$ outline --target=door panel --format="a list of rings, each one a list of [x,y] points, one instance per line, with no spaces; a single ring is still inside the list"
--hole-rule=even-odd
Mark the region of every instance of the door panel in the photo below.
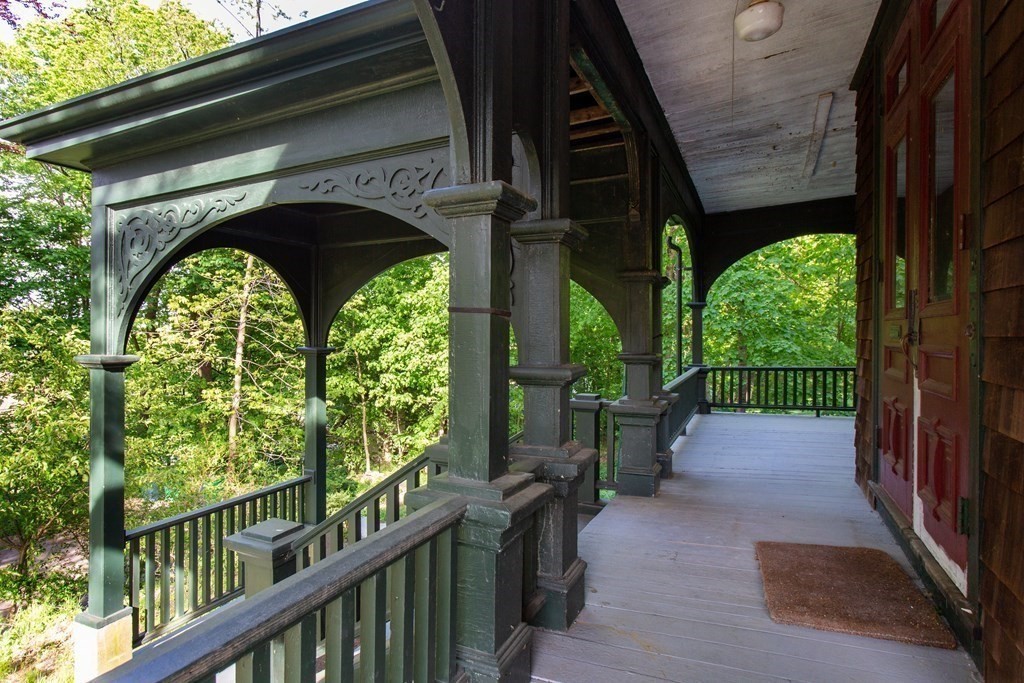
[[[970,335],[968,286],[970,229],[969,165],[969,3],[964,0],[921,0],[913,2],[886,61],[884,129],[883,186],[882,312],[880,393],[881,459],[878,480],[908,518],[915,516],[915,498],[920,501],[914,528],[932,538],[959,567],[966,567],[967,540],[959,514],[968,491],[969,398]]]
[[[912,246],[910,187],[911,182],[910,163],[911,143],[908,118],[912,72],[909,60],[909,32],[904,31],[900,50],[889,60],[887,101],[891,104],[885,119],[886,143],[883,174],[883,205],[885,209],[882,291],[883,311],[881,394],[881,459],[878,481],[906,516],[912,518],[913,472],[911,440],[913,425],[913,391],[911,365],[908,355],[910,327],[909,313],[913,308],[908,301],[908,277],[912,275],[915,252]]]
[[[967,536],[961,533],[960,502],[967,497],[968,477],[966,451],[969,441],[970,413],[964,390],[969,385],[968,366],[970,338],[967,275],[969,268],[968,206],[969,138],[966,37],[967,3],[953,2],[945,12],[939,31],[921,59],[922,84],[920,101],[922,182],[918,197],[921,208],[917,279],[921,300],[917,356],[920,402],[917,429],[917,494],[923,503],[923,527],[959,567],[967,566]]]

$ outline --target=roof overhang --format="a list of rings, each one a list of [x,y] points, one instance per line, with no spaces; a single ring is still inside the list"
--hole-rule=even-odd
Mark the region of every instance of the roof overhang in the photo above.
[[[87,171],[236,131],[438,78],[434,62],[412,3],[407,0],[374,0],[346,9],[39,110],[0,123],[0,137],[25,145],[29,157]]]

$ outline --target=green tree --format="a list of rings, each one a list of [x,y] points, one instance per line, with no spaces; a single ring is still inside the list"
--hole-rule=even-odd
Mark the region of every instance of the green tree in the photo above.
[[[88,376],[72,359],[88,349],[88,231],[90,204],[88,175],[26,160],[18,146],[0,143],[0,282],[0,456],[0,546],[17,549],[22,560],[21,572],[31,573],[31,560],[44,538],[81,530],[86,513]],[[154,10],[135,0],[94,0],[59,19],[45,17],[50,3],[21,2],[45,15],[18,28],[12,42],[0,44],[0,117],[9,117],[130,78],[228,44],[228,37],[189,12],[180,2],[167,2]],[[0,7],[0,18],[8,21],[9,2]]]
[[[296,350],[305,341],[296,304],[282,280],[263,262],[237,250],[217,249],[199,253],[178,263],[160,279],[147,298],[129,339],[129,350],[142,359],[128,371],[126,410],[126,483],[133,523],[150,521],[256,489],[300,472],[303,447],[303,360]]]
[[[417,455],[447,428],[448,298],[448,259],[446,254],[418,258],[401,263],[367,283],[340,311],[331,328],[330,344],[338,350],[328,357],[328,405],[330,466],[338,479],[331,506],[337,506],[344,499],[340,492],[357,488],[349,473],[388,471]]]
[[[621,342],[617,327],[603,305],[580,285],[570,282],[570,357],[572,362],[587,366],[587,374],[575,383],[573,390],[578,393],[600,393],[603,398],[615,400],[620,397],[624,391],[623,376],[623,366],[617,355],[621,352]]]
[[[849,365],[855,357],[855,247],[852,237],[840,235],[813,235],[789,240],[763,248],[732,266],[711,288],[705,313],[705,350],[707,362],[714,365]]]

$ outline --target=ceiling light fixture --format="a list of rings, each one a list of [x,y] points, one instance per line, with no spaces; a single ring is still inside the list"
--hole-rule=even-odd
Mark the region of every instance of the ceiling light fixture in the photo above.
[[[762,40],[774,34],[781,28],[783,20],[783,4],[774,0],[750,0],[748,7],[736,16],[734,22],[736,34],[740,39],[750,42]]]

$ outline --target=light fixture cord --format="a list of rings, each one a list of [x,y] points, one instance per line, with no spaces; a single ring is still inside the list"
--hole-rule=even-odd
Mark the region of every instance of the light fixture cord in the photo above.
[[[741,4],[743,0],[737,0],[734,11],[733,24],[730,28],[731,42],[731,74],[730,85],[731,89],[730,96],[730,127],[734,127],[735,86],[736,47],[736,32],[734,22],[739,13]]]

